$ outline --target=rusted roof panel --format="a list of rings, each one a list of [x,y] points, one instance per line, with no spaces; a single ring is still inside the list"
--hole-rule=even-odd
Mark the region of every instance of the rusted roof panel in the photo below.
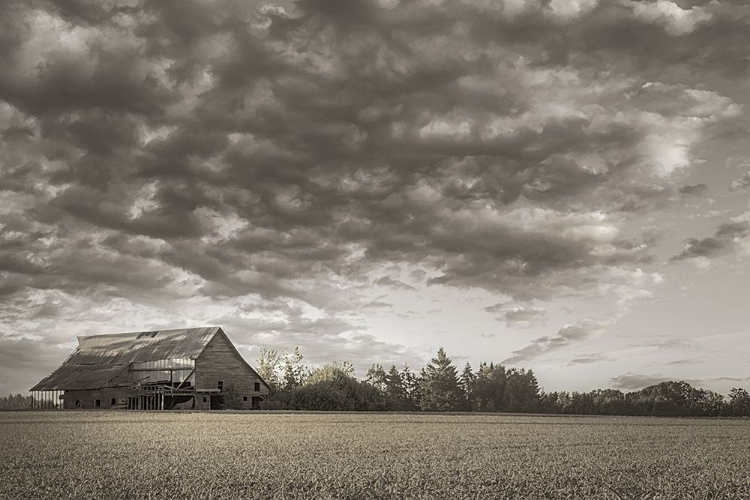
[[[66,361],[54,372],[30,390],[72,390],[93,389],[107,386],[108,382],[131,363],[155,360],[183,358],[193,359],[197,358],[212,338],[220,330],[219,326],[198,328],[125,333],[107,335],[83,336],[78,338],[79,345]]]

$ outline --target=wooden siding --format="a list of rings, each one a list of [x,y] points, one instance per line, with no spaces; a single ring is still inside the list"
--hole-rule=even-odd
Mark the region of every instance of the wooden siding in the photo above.
[[[85,390],[65,391],[63,397],[64,405],[64,409],[73,409],[77,408],[84,409],[96,409],[95,404],[95,399],[100,399],[101,403],[100,409],[115,409],[120,408],[126,405],[128,396],[135,396],[135,391],[131,389],[122,387],[124,388],[104,388],[96,390]],[[111,405],[111,398],[116,398],[118,403],[114,406]],[[82,402],[80,407],[76,407],[76,401]]]
[[[258,375],[244,360],[234,347],[223,331],[219,330],[196,360],[195,386],[198,393],[196,399],[196,409],[208,409],[212,394],[208,393],[200,394],[201,390],[217,390],[219,381],[223,382],[224,396],[229,385],[233,385],[242,409],[252,409],[253,398],[264,397],[268,395],[268,388]],[[255,383],[260,385],[260,391],[255,390]],[[243,397],[247,397],[247,401],[242,401]],[[205,395],[206,402],[203,401]]]

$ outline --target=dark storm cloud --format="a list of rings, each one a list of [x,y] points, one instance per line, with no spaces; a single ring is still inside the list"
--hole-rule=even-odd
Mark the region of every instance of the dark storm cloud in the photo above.
[[[115,2],[105,7],[86,2],[40,3],[35,11],[14,3],[8,6],[8,51],[0,83],[0,97],[36,124],[42,157],[31,160],[37,163],[49,162],[52,148],[64,161],[52,172],[29,169],[26,181],[49,182],[54,188],[38,217],[59,227],[85,224],[123,234],[149,236],[167,243],[154,257],[210,281],[203,292],[285,294],[284,268],[300,272],[299,260],[325,263],[312,274],[357,272],[359,266],[344,265],[347,244],[365,248],[363,266],[389,261],[418,262],[427,256],[443,273],[432,283],[474,285],[534,296],[534,280],[560,271],[644,261],[643,246],[610,237],[617,219],[590,215],[601,209],[633,211],[650,205],[655,197],[667,198],[667,190],[621,181],[640,162],[637,150],[649,147],[648,125],[639,114],[645,110],[663,118],[720,116],[732,102],[713,93],[695,94],[683,85],[646,85],[644,78],[597,77],[590,60],[565,68],[549,58],[548,47],[567,43],[565,61],[582,48],[560,34],[558,22],[586,31],[593,19],[612,14],[634,28],[648,25],[652,38],[691,34],[710,20],[673,28],[670,19],[632,4],[616,8],[528,7],[515,14],[498,8],[482,12],[469,5],[407,6],[387,10],[367,1],[345,7],[326,1],[300,3],[301,18],[265,15],[234,2],[222,1],[211,5],[188,2]],[[191,253],[211,231],[199,218],[200,208],[250,222],[222,242],[221,256]],[[615,110],[628,90],[635,94],[628,117],[615,121],[583,91],[592,82],[602,87],[596,99]],[[243,285],[231,277],[253,255],[268,268]],[[488,50],[489,21],[515,28],[502,35],[503,46]],[[307,233],[309,242],[290,250],[285,243]],[[517,22],[543,37],[536,47]],[[573,199],[589,204],[576,215],[569,215]],[[545,112],[545,101],[563,103],[559,112]],[[536,207],[505,208],[523,198]],[[58,31],[58,44],[48,45],[51,27]],[[599,245],[611,247],[606,257],[598,256]],[[494,72],[496,64],[508,64],[510,71]]]
[[[747,73],[748,9],[734,2],[712,2],[683,12],[670,2],[447,2],[301,1],[293,19],[277,9],[236,1],[4,1],[0,7],[0,187],[3,192],[0,294],[22,300],[33,292],[119,296],[135,302],[158,293],[164,299],[195,295],[218,301],[251,295],[272,303],[281,298],[305,301],[333,316],[320,328],[338,336],[337,308],[358,310],[357,290],[375,284],[397,288],[413,286],[381,272],[395,262],[422,283],[484,288],[528,301],[591,288],[609,269],[646,264],[652,259],[649,234],[621,231],[631,217],[669,204],[676,190],[668,176],[689,166],[692,146],[722,133],[742,112],[735,102],[702,84],[710,78],[740,78]],[[559,335],[535,344],[542,351],[568,337]]]
[[[672,261],[678,261],[692,258],[701,257],[707,258],[723,254],[729,251],[735,247],[738,241],[746,237],[750,232],[750,223],[746,221],[739,221],[721,224],[713,236],[701,239],[691,238],[686,241],[685,249],[680,253],[672,258]]]
[[[389,287],[399,289],[415,290],[415,287],[414,287],[403,282],[404,281],[397,280],[389,276],[383,276],[374,281],[375,284]]]
[[[707,185],[703,183],[692,185],[685,185],[679,188],[679,192],[685,195],[698,196],[704,193],[707,188]]]

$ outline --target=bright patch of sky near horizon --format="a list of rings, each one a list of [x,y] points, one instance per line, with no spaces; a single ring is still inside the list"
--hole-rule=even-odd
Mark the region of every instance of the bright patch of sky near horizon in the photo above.
[[[534,369],[545,390],[634,389],[670,378],[727,393],[731,387],[750,386],[746,364],[750,353],[750,203],[749,88],[750,7],[733,0],[444,1],[307,0],[292,2],[92,0],[22,2],[11,0],[0,11],[0,392],[22,392],[58,365],[76,344],[75,335],[220,324],[252,363],[261,347],[301,350],[311,364],[348,359],[363,373],[371,363],[423,365],[441,345],[458,365],[490,361]]]

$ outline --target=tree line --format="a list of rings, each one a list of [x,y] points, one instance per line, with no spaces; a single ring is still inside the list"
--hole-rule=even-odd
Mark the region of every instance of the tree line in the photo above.
[[[599,389],[588,392],[546,392],[541,390],[532,370],[508,368],[499,363],[482,362],[475,371],[468,362],[460,372],[441,347],[430,362],[417,373],[405,364],[400,368],[394,365],[387,369],[378,364],[371,365],[364,380],[356,378],[354,366],[347,362],[335,362],[313,369],[306,367],[299,349],[295,348],[291,354],[263,348],[257,361],[258,373],[270,386],[272,392],[262,407],[269,409],[322,411],[412,411],[542,413],[555,414],[670,416],[750,416],[750,396],[744,388],[733,388],[727,397],[712,391],[695,388],[683,381],[664,382],[630,393],[612,389]],[[0,398],[0,410],[31,409],[31,396],[11,395]],[[241,397],[228,385],[225,392],[225,409],[241,408]]]
[[[669,416],[750,416],[750,396],[744,388],[733,388],[727,397],[713,391],[696,388],[683,381],[667,381],[628,393],[613,389],[599,389],[586,392],[542,391],[532,370],[508,368],[499,363],[482,362],[475,371],[468,362],[460,372],[441,347],[430,362],[417,373],[404,364],[401,368],[394,365],[387,369],[378,364],[371,365],[363,381],[354,376],[354,366],[347,362],[336,362],[314,369],[305,367],[299,348],[291,353],[283,353],[270,349],[263,349],[257,361],[258,372],[271,387],[271,394],[263,407],[271,409],[343,411],[416,411],[542,413],[553,414]]]

